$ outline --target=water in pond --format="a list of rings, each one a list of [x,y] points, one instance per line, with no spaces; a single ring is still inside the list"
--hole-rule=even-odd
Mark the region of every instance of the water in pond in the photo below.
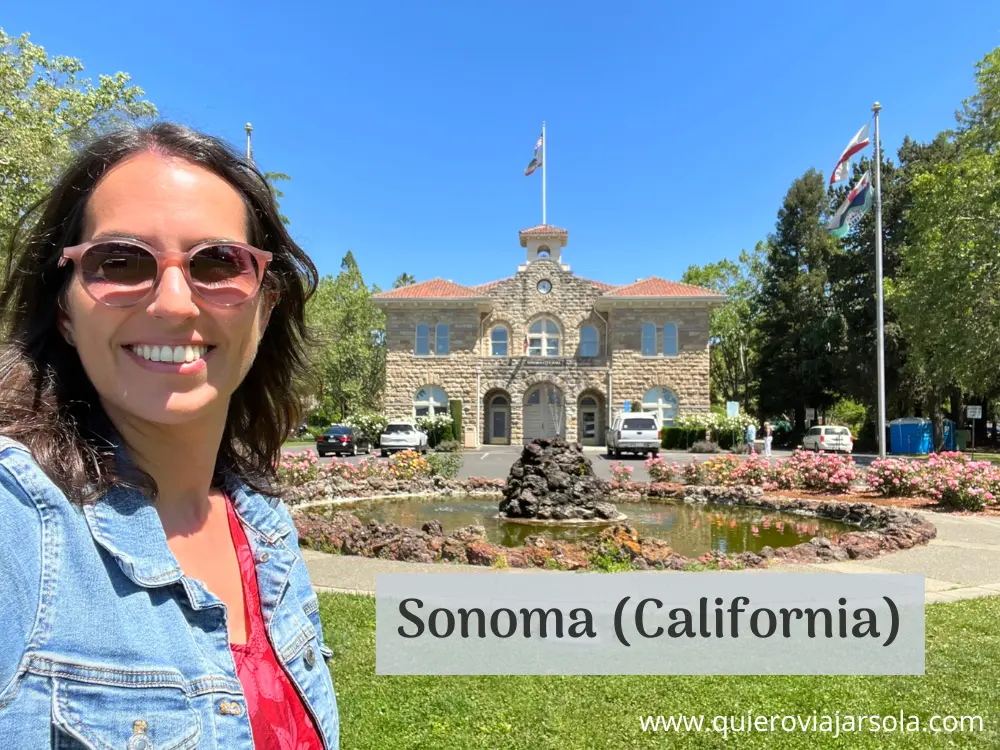
[[[777,547],[792,546],[821,534],[832,539],[851,528],[838,522],[758,508],[676,503],[618,503],[618,510],[628,516],[627,522],[642,536],[665,539],[676,553],[694,558],[710,551],[733,553],[759,550],[765,546]],[[599,533],[601,526],[564,526],[515,523],[496,518],[499,501],[477,498],[444,497],[370,501],[332,507],[328,512],[347,510],[365,521],[374,520],[418,528],[427,521],[439,519],[446,534],[466,525],[479,523],[485,527],[489,541],[506,546],[519,546],[528,535],[543,535],[563,541],[584,541]]]

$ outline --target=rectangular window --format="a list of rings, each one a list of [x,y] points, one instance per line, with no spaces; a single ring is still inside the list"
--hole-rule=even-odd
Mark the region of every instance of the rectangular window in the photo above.
[[[500,341],[494,340],[492,343],[492,356],[503,357],[507,357],[507,341],[505,340]]]
[[[448,324],[438,323],[436,327],[435,338],[435,355],[445,355],[449,353],[449,328]]]
[[[546,343],[546,356],[551,357],[557,357],[559,354],[559,339],[548,339]]]
[[[676,323],[667,323],[663,329],[663,351],[665,356],[677,356],[678,350],[678,336]]]
[[[645,323],[642,327],[642,341],[641,343],[643,356],[656,356],[656,328],[654,324],[650,323]]]
[[[418,324],[416,330],[415,354],[419,356],[428,356],[430,353],[430,336],[429,325],[425,324]]]
[[[542,341],[541,337],[533,338],[529,338],[528,355],[531,356],[542,356]]]

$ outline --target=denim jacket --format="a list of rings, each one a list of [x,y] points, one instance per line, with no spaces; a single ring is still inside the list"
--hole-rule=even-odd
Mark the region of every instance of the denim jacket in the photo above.
[[[252,749],[251,728],[229,641],[225,605],[200,582],[183,575],[151,502],[138,490],[116,486],[93,505],[75,506],[43,473],[23,445],[0,436],[0,750],[80,749],[121,750]],[[333,655],[323,642],[317,599],[299,550],[296,530],[285,505],[250,491],[240,481],[232,480],[226,488],[254,552],[263,618],[277,655],[313,718],[327,749],[339,747],[339,718],[328,662]]]

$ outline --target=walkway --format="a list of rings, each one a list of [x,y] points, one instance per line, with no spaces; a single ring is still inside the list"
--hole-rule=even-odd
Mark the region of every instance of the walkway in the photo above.
[[[929,545],[886,555],[872,560],[806,565],[780,565],[762,570],[733,571],[729,575],[747,575],[780,572],[909,573],[925,574],[926,603],[949,602],[987,596],[1000,596],[1000,518],[957,516],[935,513],[922,513],[937,527],[938,535]],[[326,554],[304,549],[304,555],[315,587],[320,590],[353,593],[374,594],[376,575],[380,573],[426,572],[435,573],[483,573],[500,572],[513,575],[571,575],[566,572],[538,569],[509,569],[501,571],[486,567],[448,564],[423,564]],[[672,575],[671,571],[650,571],[649,575]]]

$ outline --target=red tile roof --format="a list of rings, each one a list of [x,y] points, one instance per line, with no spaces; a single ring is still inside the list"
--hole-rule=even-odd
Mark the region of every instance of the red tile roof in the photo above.
[[[568,230],[550,225],[543,225],[545,224],[524,229],[519,231],[519,235],[528,236],[554,235],[555,234],[568,236]]]
[[[512,278],[513,277],[507,277],[505,278],[470,287],[478,292],[485,292]]]
[[[615,287],[604,293],[603,297],[724,297],[716,292],[700,287],[670,281],[656,277],[644,278],[631,284]]]
[[[457,284],[451,281],[439,278],[430,280],[386,291],[375,295],[374,299],[440,299],[463,298],[478,298],[482,296],[479,290]]]

